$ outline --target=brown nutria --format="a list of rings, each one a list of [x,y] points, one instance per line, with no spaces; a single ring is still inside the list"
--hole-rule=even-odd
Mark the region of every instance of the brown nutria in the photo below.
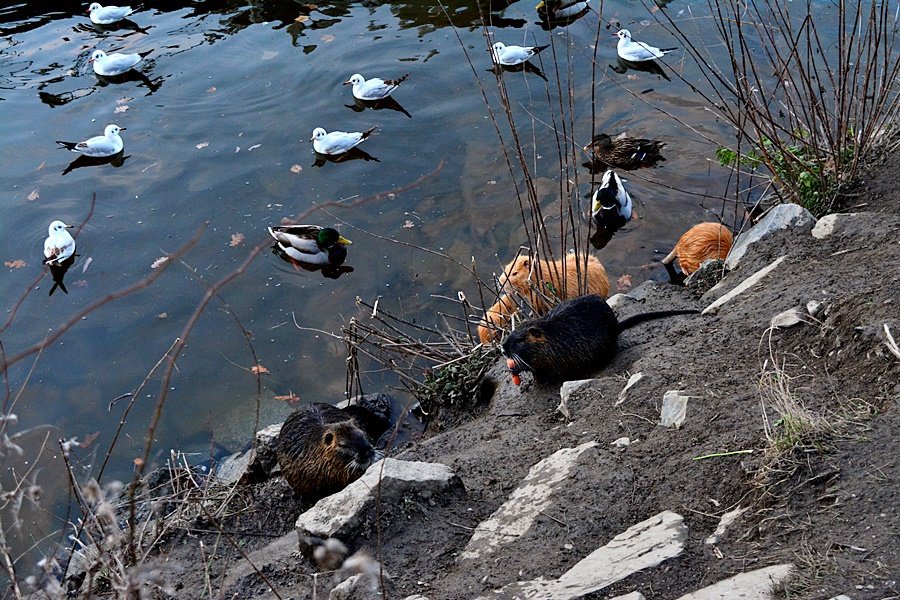
[[[336,492],[361,476],[370,465],[380,457],[373,445],[389,426],[389,413],[380,412],[377,407],[372,410],[367,406],[352,406],[342,409],[323,403],[314,403],[300,408],[287,417],[281,429],[277,447],[277,458],[284,477],[293,489],[306,500],[314,500]]]
[[[605,298],[609,295],[609,282],[606,271],[601,262],[594,255],[588,255],[586,263],[583,256],[568,253],[564,258],[557,261],[535,260],[525,255],[519,256],[507,265],[499,279],[501,288],[508,293],[518,293],[527,300],[536,314],[545,314],[551,306],[547,299],[554,298],[565,300],[586,293]],[[579,287],[579,274],[585,285]]]
[[[502,330],[507,327],[510,322],[510,316],[517,312],[519,308],[514,299],[510,295],[503,294],[496,303],[487,310],[484,317],[480,322],[478,328],[479,339],[483,344],[487,344],[498,339]]]
[[[731,247],[733,239],[732,232],[719,223],[711,222],[703,222],[692,227],[680,237],[671,253],[661,261],[666,268],[672,283],[679,284],[683,282],[686,277],[698,269],[705,260],[714,259],[725,259]],[[678,259],[682,274],[677,274],[672,263]]]
[[[515,384],[520,385],[519,373],[530,370],[538,382],[559,382],[585,376],[610,361],[616,353],[619,333],[644,321],[684,314],[696,314],[697,310],[680,310],[651,312],[637,315],[620,322],[605,300],[596,295],[585,295],[562,303],[554,308],[546,315],[527,322],[512,332],[502,344],[503,355],[507,357],[507,364]]]

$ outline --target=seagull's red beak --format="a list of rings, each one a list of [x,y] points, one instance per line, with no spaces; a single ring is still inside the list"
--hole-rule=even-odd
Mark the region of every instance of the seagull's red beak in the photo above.
[[[123,131],[127,129],[126,127],[121,127],[119,128],[121,132],[122,131]]]
[[[353,83],[350,81],[346,81],[342,83],[344,84],[342,85],[349,85]]]

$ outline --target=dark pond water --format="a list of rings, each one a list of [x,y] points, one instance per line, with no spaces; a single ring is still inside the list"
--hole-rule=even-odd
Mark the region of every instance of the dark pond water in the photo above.
[[[174,264],[153,285],[91,313],[48,349],[12,366],[7,377],[19,422],[10,432],[48,425],[17,439],[25,454],[13,467],[20,476],[39,453],[46,510],[29,512],[25,547],[61,526],[52,504],[64,497],[65,479],[56,457],[56,438],[99,436],[78,457],[94,469],[110,443],[125,403],[107,410],[111,400],[136,388],[179,334],[206,288],[236,268],[266,235],[265,228],[328,200],[355,200],[400,187],[403,191],[347,208],[314,213],[306,222],[335,225],[354,242],[347,263],[355,270],[336,280],[296,270],[266,250],[221,295],[202,316],[179,363],[156,439],[154,461],[163,460],[171,447],[208,456],[212,442],[235,450],[249,440],[256,418],[256,385],[247,341],[229,311],[251,332],[260,363],[265,366],[260,420],[268,425],[292,409],[273,397],[294,392],[305,401],[339,401],[345,385],[344,347],[328,337],[298,330],[294,324],[335,332],[357,312],[356,296],[427,323],[448,306],[432,296],[475,291],[470,276],[453,264],[393,240],[440,250],[466,263],[474,256],[484,274],[510,259],[525,238],[512,181],[482,91],[495,114],[502,114],[480,17],[489,7],[469,0],[448,7],[449,18],[435,2],[319,2],[317,8],[282,0],[266,2],[146,2],[127,28],[94,28],[80,3],[24,3],[0,10],[0,185],[3,191],[0,258],[22,266],[5,267],[0,281],[4,318],[15,317],[1,339],[8,357],[39,341],[83,308],[148,276],[155,260],[189,240],[205,221],[209,224],[195,248]],[[631,274],[634,284],[663,273],[657,262],[687,227],[721,212],[730,179],[713,159],[716,143],[728,144],[730,134],[683,81],[637,71],[615,72],[615,40],[594,11],[570,25],[547,32],[537,25],[533,0],[523,0],[491,13],[493,38],[508,43],[554,44],[542,57],[548,83],[532,73],[507,73],[506,85],[541,202],[549,208],[559,199],[560,160],[550,122],[568,122],[578,147],[588,143],[592,130],[663,139],[669,144],[663,166],[626,175],[641,219],[627,226],[598,254],[613,279]],[[79,256],[65,278],[68,293],[48,295],[52,282],[48,272],[14,314],[11,309],[41,271],[42,243],[52,219],[80,224],[87,216],[96,193],[94,212],[77,238]],[[125,127],[124,163],[67,169],[75,156],[56,147],[54,140],[78,140],[101,133],[108,122]],[[141,450],[160,381],[156,376],[135,404],[106,476],[127,479]],[[380,127],[362,147],[376,160],[316,165],[309,138],[314,127],[354,131]],[[406,111],[353,111],[350,89],[340,84],[356,72],[369,76],[411,76],[393,96]],[[603,23],[616,18],[638,38],[662,46],[675,45],[655,14],[639,2],[620,0],[603,4]],[[94,49],[151,53],[130,81],[98,82],[86,60]],[[674,1],[664,10],[702,38],[707,25],[704,8]],[[668,62],[688,82],[700,82],[694,64],[676,52]],[[558,83],[571,92],[572,113],[561,114]],[[579,166],[580,197],[589,194],[589,173]],[[382,383],[377,374],[363,380],[374,392]]]

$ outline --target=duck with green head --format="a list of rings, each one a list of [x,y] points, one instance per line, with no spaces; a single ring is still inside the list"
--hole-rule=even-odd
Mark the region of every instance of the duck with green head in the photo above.
[[[268,227],[268,231],[275,240],[278,247],[286,256],[298,262],[311,265],[325,265],[338,266],[342,264],[346,258],[347,253],[346,246],[351,244],[351,241],[343,237],[334,228],[311,225],[285,225],[281,226]]]

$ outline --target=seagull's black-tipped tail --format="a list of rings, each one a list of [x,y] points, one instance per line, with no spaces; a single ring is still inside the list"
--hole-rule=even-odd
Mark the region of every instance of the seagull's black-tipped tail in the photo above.
[[[146,51],[138,53],[142,60],[143,59],[145,58],[154,51],[154,49],[151,49]]]
[[[61,147],[70,151],[76,151],[77,142],[67,142],[58,140],[55,142],[61,146]]]
[[[677,47],[672,47],[670,48],[660,48],[660,51],[664,53],[670,52],[680,49]]]
[[[402,76],[396,79],[390,80],[386,80],[384,84],[391,86],[398,86],[406,80],[410,75],[410,73],[407,73]]]
[[[533,51],[535,55],[546,49],[550,47],[549,45],[544,45],[542,46],[537,46],[533,47]]]
[[[370,135],[376,131],[377,127],[378,126],[375,126],[363,132],[361,136],[361,140],[363,140],[367,139]]]

